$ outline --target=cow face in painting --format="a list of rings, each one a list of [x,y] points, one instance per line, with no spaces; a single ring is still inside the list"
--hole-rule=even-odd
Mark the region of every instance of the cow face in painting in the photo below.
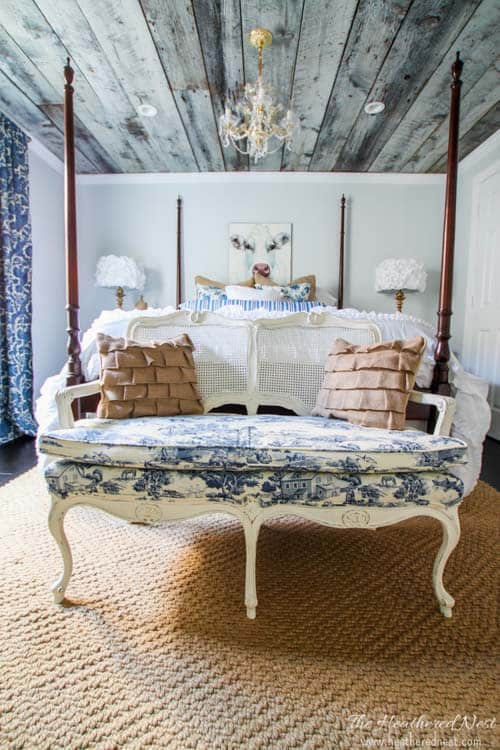
[[[290,234],[285,232],[272,233],[268,225],[262,224],[248,225],[248,231],[245,235],[241,234],[231,234],[230,239],[231,244],[235,251],[243,254],[245,269],[247,276],[257,273],[265,277],[273,277],[273,271],[280,263],[280,251],[284,252],[283,248],[290,243]]]

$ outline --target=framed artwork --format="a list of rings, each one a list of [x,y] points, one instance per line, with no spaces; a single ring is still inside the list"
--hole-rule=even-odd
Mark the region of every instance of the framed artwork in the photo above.
[[[251,278],[254,273],[267,277],[280,284],[287,284],[291,278],[291,255],[292,227],[291,223],[231,223],[229,227],[229,271],[228,275],[230,283],[237,283]]]

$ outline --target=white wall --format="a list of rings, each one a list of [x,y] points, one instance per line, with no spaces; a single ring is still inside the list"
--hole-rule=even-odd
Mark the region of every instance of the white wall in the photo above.
[[[465,158],[459,165],[458,178],[455,258],[452,325],[455,344],[454,349],[461,353],[463,346],[463,340],[467,302],[467,279],[468,275],[471,241],[472,206],[473,198],[472,194],[474,179],[488,168],[494,162],[500,160],[500,130],[499,130]]]
[[[31,142],[29,152],[29,181],[33,244],[33,268],[32,272],[33,294],[33,314],[32,327],[34,382],[34,397],[38,396],[40,387],[45,379],[59,370],[64,363],[66,346],[64,223],[64,206],[62,165],[38,144]]]
[[[228,250],[228,223],[233,222],[291,222],[293,226],[292,276],[316,273],[319,286],[337,289],[339,213],[339,200],[343,191],[348,199],[347,254],[345,305],[381,311],[394,311],[394,300],[373,290],[375,265],[385,257],[415,257],[423,261],[430,275],[426,294],[408,295],[404,311],[435,323],[437,309],[445,177],[428,175],[270,174],[238,174],[91,176],[78,178],[78,208],[82,328],[86,327],[99,311],[113,306],[113,291],[94,288],[93,276],[97,258],[106,252],[129,255],[143,262],[147,270],[146,300],[155,307],[175,303],[176,233],[176,196],[182,195],[184,202],[184,298],[194,296],[194,276],[199,273],[215,279],[227,280]],[[131,291],[125,306],[132,307],[137,295]]]

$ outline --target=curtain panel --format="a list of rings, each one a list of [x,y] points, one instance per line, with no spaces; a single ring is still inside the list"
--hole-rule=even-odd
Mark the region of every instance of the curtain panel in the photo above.
[[[6,443],[23,434],[36,435],[36,425],[33,415],[33,389],[31,323],[32,311],[31,288],[32,258],[32,239],[29,207],[28,158],[28,137],[12,122],[0,114],[0,444]]]

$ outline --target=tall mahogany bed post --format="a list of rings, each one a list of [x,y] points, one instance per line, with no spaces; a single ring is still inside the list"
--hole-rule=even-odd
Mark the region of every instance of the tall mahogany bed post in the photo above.
[[[441,272],[437,333],[436,336],[437,342],[434,356],[435,362],[431,391],[450,396],[449,371],[448,364],[450,357],[449,340],[451,336],[450,332],[454,255],[454,249],[456,214],[456,200],[458,157],[459,128],[461,81],[460,76],[464,65],[457,52],[455,61],[452,66],[451,96],[449,126],[447,171],[446,176],[445,205]]]
[[[82,372],[80,353],[81,353],[79,317],[78,259],[77,246],[75,146],[74,142],[73,81],[74,72],[70,64],[68,57],[64,72],[65,83],[64,90],[64,188],[65,210],[65,226],[67,322],[67,331],[68,335],[67,348],[68,355],[66,385],[70,386],[80,384],[84,380]],[[79,402],[75,401],[73,407],[75,418],[79,418],[80,414]]]
[[[462,62],[458,53],[452,67],[451,100],[450,110],[443,241],[437,332],[436,336],[435,365],[431,390],[446,395],[450,393],[448,361],[450,356],[449,346],[455,230],[460,98]],[[68,352],[67,369],[67,385],[73,385],[83,381],[80,354],[81,350],[79,332],[78,273],[76,222],[75,159],[73,103],[73,71],[68,60],[64,70],[65,82],[64,110],[65,174],[66,261],[67,271]],[[182,215],[182,200],[179,196],[177,200],[177,262],[176,303],[180,304],[182,283],[181,269],[182,239],[181,221]],[[345,220],[345,196],[341,198],[341,225],[339,271],[339,308],[343,307],[343,287]]]
[[[178,196],[177,201],[177,258],[176,262],[177,266],[176,275],[176,307],[178,308],[181,302],[182,292],[182,200],[181,196]]]
[[[338,309],[343,309],[344,283],[344,261],[345,239],[345,212],[346,202],[345,195],[342,194],[340,205],[340,235],[339,258],[338,290],[338,298],[337,305]]]

